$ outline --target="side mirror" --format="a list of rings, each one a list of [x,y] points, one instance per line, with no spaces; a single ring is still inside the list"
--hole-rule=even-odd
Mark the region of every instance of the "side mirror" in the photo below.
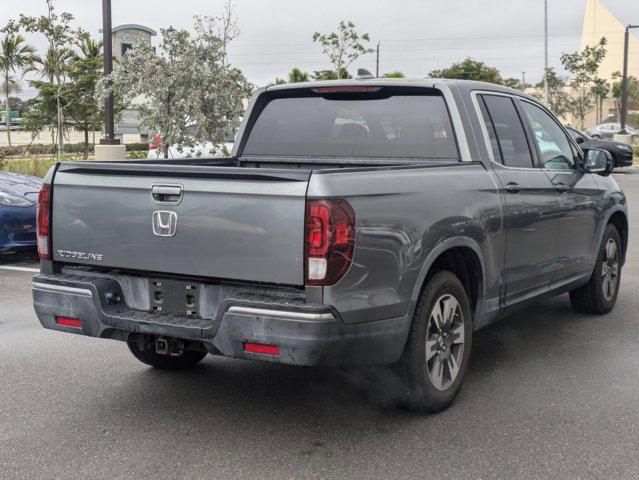
[[[575,139],[576,143],[578,143],[579,144],[584,143],[585,140],[584,137],[578,136]]]
[[[614,165],[612,155],[608,151],[600,149],[590,149],[586,151],[584,167],[587,172],[601,174],[599,175],[606,176],[612,172]]]

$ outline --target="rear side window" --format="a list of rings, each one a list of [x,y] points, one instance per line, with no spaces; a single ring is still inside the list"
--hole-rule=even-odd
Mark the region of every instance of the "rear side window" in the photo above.
[[[503,164],[510,167],[529,168],[533,168],[533,161],[531,153],[522,123],[512,99],[504,96],[490,95],[483,95],[488,114],[492,123],[492,129],[496,137],[501,159]]]
[[[458,160],[459,156],[448,110],[442,96],[436,95],[403,94],[349,97],[339,94],[327,97],[317,96],[303,96],[272,99],[262,110],[249,135],[243,151],[245,155],[304,157],[308,156],[335,157],[442,159]]]

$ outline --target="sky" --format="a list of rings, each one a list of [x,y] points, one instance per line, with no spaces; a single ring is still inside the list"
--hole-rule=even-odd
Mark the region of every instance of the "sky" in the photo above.
[[[499,69],[504,77],[521,77],[524,71],[526,82],[537,83],[543,71],[543,0],[324,0],[312,2],[301,0],[235,0],[235,13],[242,34],[230,45],[229,61],[241,69],[250,81],[258,85],[272,83],[276,77],[285,77],[293,66],[310,72],[330,68],[329,62],[312,39],[313,32],[333,32],[340,20],[352,20],[360,33],[369,32],[372,46],[380,42],[380,73],[402,70],[408,77],[424,77],[431,70],[445,67],[468,56],[481,60]],[[132,23],[142,24],[157,30],[168,26],[190,29],[194,15],[219,15],[225,0],[112,0],[113,25]],[[549,0],[549,65],[561,71],[560,53],[579,49],[586,0]],[[58,0],[54,3],[59,11],[67,11],[75,15],[75,23],[98,37],[101,24],[101,0]],[[20,14],[39,15],[45,12],[45,0],[0,0],[0,26]],[[639,24],[638,0],[603,0],[603,4],[624,24]],[[375,71],[375,58],[373,54],[360,58],[350,69],[354,71],[359,67]],[[30,42],[43,51],[45,44],[41,38],[29,37]],[[24,86],[24,97],[30,96],[29,87]],[[609,42],[622,42],[621,38],[608,38]]]

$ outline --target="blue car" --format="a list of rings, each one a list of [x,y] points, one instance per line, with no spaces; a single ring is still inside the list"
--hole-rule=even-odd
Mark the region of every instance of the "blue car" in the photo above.
[[[42,180],[30,176],[7,172],[0,172],[0,254],[9,251],[27,250],[36,248],[36,208],[38,192],[42,184]]]

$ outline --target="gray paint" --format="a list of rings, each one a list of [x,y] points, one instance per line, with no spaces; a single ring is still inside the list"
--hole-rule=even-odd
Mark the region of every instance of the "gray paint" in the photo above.
[[[152,185],[166,184],[168,179],[161,177],[129,175],[93,175],[60,170],[55,177],[53,207],[56,226],[53,231],[54,262],[64,260],[57,250],[97,253],[104,255],[102,262],[75,259],[75,263],[197,276],[301,285],[303,281],[303,240],[306,181],[225,180],[213,178],[183,178],[169,182],[183,185],[183,198],[178,205],[168,202],[162,205],[151,198]],[[171,237],[155,236],[152,226],[153,211],[174,211],[177,215],[177,233]]]
[[[377,79],[368,81],[345,81],[340,84],[433,86],[442,90],[451,112],[462,159],[458,163],[372,166],[359,161],[347,169],[301,161],[301,168],[239,168],[204,159],[200,165],[156,162],[149,164],[62,166],[54,178],[53,248],[84,251],[104,250],[104,266],[197,276],[267,282],[277,291],[278,284],[303,285],[304,197],[345,197],[355,210],[357,227],[355,252],[351,268],[335,286],[299,288],[304,305],[323,305],[335,311],[337,320],[317,341],[331,340],[324,348],[334,357],[354,351],[348,361],[375,361],[371,348],[378,353],[377,360],[392,361],[401,353],[416,303],[428,271],[439,255],[454,247],[465,247],[475,253],[482,268],[478,302],[475,309],[475,328],[479,328],[538,297],[559,293],[583,284],[590,277],[605,225],[615,211],[627,216],[625,196],[613,179],[577,170],[568,172],[534,168],[507,168],[495,162],[476,103],[475,92],[489,91],[537,102],[517,91],[495,85],[463,81]],[[185,194],[178,205],[171,205],[181,220],[175,241],[152,237],[150,218],[154,206],[149,193],[155,184],[182,184]],[[218,340],[235,356],[239,356],[237,338],[250,339],[254,333],[267,340],[265,326],[276,326],[277,334],[286,336],[286,322],[254,319],[246,331],[231,317],[224,331],[236,340],[232,349],[227,338]],[[308,357],[287,357],[287,362],[326,362],[319,345],[314,343]],[[252,107],[265,91],[301,87],[294,85],[259,90],[250,102]],[[523,187],[519,193],[508,193],[504,186],[514,181]],[[246,136],[251,116],[246,114],[239,135]],[[558,192],[553,185],[559,182],[569,185],[569,192]],[[298,338],[299,325],[290,323],[291,338]],[[244,141],[238,141],[232,153],[241,156]],[[307,336],[296,347],[293,340],[290,349],[305,349]],[[312,86],[337,85],[341,82],[314,82]],[[269,308],[291,308],[274,303]],[[216,293],[215,305],[223,300]]]

